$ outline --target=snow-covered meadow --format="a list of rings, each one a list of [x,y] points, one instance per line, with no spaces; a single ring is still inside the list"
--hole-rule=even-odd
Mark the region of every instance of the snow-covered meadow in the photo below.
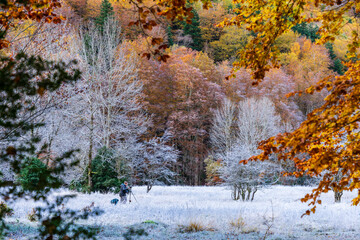
[[[99,226],[105,229],[112,228],[116,231],[127,226],[148,221],[162,223],[172,227],[175,231],[182,225],[188,225],[192,223],[197,223],[214,230],[221,235],[208,235],[200,239],[258,239],[264,236],[269,224],[271,234],[266,239],[360,239],[360,207],[351,206],[351,200],[356,193],[344,193],[341,203],[334,203],[333,194],[329,193],[322,196],[322,205],[318,206],[316,214],[300,217],[308,208],[307,204],[300,201],[303,196],[311,191],[312,187],[286,186],[275,186],[259,190],[256,194],[253,202],[232,201],[230,197],[231,193],[229,189],[222,187],[182,187],[178,186],[164,187],[155,186],[150,192],[146,194],[146,187],[132,187],[137,201],[132,196],[132,202],[125,205],[119,204],[115,206],[110,203],[111,199],[119,197],[114,194],[78,194],[77,198],[70,200],[68,207],[80,210],[94,202],[96,206],[104,210],[104,214],[98,217],[89,219],[86,224]],[[10,206],[14,209],[15,213],[8,221],[25,225],[35,226],[35,223],[30,223],[27,216],[36,204],[22,200]],[[120,239],[112,237],[103,236],[98,239]],[[189,235],[189,239],[197,239],[199,235]],[[68,193],[68,191],[62,190],[59,194]],[[170,239],[164,235],[162,239]],[[236,228],[236,221],[240,227]],[[159,237],[150,237],[155,240]]]

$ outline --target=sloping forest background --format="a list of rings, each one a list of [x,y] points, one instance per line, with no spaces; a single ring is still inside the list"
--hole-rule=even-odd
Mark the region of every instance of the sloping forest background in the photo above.
[[[192,3],[192,21],[181,20],[169,21],[165,19],[159,24],[149,24],[145,29],[131,24],[137,20],[139,10],[136,6],[119,1],[95,0],[80,1],[72,0],[61,3],[62,7],[55,11],[67,18],[60,23],[50,25],[42,21],[23,20],[8,31],[6,38],[10,45],[1,51],[4,56],[15,56],[20,50],[49,59],[69,62],[74,59],[78,60],[83,77],[75,86],[63,87],[53,95],[46,95],[36,100],[43,111],[33,121],[42,121],[46,125],[38,130],[49,144],[37,157],[45,160],[50,167],[54,158],[73,146],[80,150],[76,157],[81,163],[80,168],[69,170],[67,180],[74,188],[83,188],[108,190],[126,179],[136,184],[149,184],[149,189],[156,183],[197,185],[222,183],[233,174],[221,169],[224,164],[236,163],[259,153],[256,147],[259,142],[278,133],[291,131],[297,128],[310,112],[322,105],[329,92],[325,89],[318,92],[287,97],[288,93],[305,90],[323,79],[342,75],[347,70],[343,63],[349,61],[346,55],[352,32],[360,26],[351,12],[344,15],[346,23],[334,41],[316,46],[315,41],[320,38],[318,24],[304,22],[293,27],[275,41],[282,67],[270,69],[259,86],[253,87],[252,72],[242,68],[236,72],[234,77],[227,78],[232,72],[232,65],[238,54],[256,35],[243,27],[218,25],[222,20],[236,16],[233,10],[237,6],[231,1],[213,1],[212,8],[205,10],[200,3]],[[163,39],[169,47],[165,51],[170,57],[166,62],[144,57],[154,39]],[[290,162],[283,162],[266,169],[277,179],[266,182],[292,183],[305,181],[279,177],[280,171],[295,168]],[[99,48],[94,42],[103,42],[114,46],[106,48],[107,54],[96,55]],[[105,59],[113,53],[115,61],[108,66]],[[110,72],[108,85],[102,85],[106,80],[106,71]],[[252,115],[245,110],[263,115]],[[5,179],[15,179],[12,174]],[[94,34],[99,28],[102,34]],[[151,1],[142,4],[151,6]],[[97,181],[103,183],[96,188]],[[107,41],[115,36],[114,42]],[[236,150],[235,157],[229,157]],[[117,176],[116,180],[111,180],[112,176]],[[253,171],[259,176],[259,170]]]

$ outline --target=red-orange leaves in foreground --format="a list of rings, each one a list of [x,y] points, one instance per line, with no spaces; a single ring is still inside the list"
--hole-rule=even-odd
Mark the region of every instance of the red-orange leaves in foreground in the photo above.
[[[287,174],[298,176],[304,175],[317,176],[321,178],[319,185],[313,190],[311,194],[307,194],[302,200],[304,203],[309,201],[309,206],[313,205],[311,212],[315,212],[315,204],[321,204],[319,198],[320,194],[331,190],[339,192],[349,190],[360,189],[360,136],[359,127],[360,113],[359,109],[360,103],[360,61],[347,64],[348,70],[344,76],[336,77],[334,81],[330,83],[327,78],[319,82],[316,87],[311,90],[319,91],[325,87],[329,89],[330,93],[325,99],[324,105],[310,113],[305,121],[301,124],[299,128],[291,133],[285,133],[261,142],[259,148],[263,151],[260,155],[252,157],[250,160],[257,160],[264,161],[272,154],[276,154],[279,160],[293,160],[298,171],[293,173]],[[360,201],[360,194],[352,200],[353,205],[357,205]],[[309,215],[311,211],[308,211],[304,214]]]
[[[54,9],[59,8],[61,5],[59,0],[7,0],[6,4],[0,4],[0,29],[5,33],[9,28],[15,24],[15,22],[20,23],[14,20],[34,20],[39,21],[44,20],[48,23],[60,23],[63,18],[54,13]],[[0,37],[0,49],[7,48],[10,43],[6,40]]]

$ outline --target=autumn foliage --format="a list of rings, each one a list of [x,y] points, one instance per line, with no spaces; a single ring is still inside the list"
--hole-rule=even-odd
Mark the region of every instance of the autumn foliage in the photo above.
[[[222,100],[227,98],[236,103],[252,97],[266,97],[274,104],[276,113],[281,117],[284,132],[260,143],[261,154],[244,161],[265,161],[275,156],[279,161],[290,161],[294,163],[295,171],[285,175],[318,177],[322,180],[314,190],[302,199],[313,207],[306,213],[315,212],[316,205],[321,203],[320,194],[329,191],[359,190],[359,194],[353,201],[354,206],[360,202],[359,125],[359,104],[360,62],[358,56],[360,44],[360,38],[358,33],[360,5],[358,0],[270,0],[266,1],[238,0],[218,2],[199,0],[132,0],[128,1],[109,1],[107,5],[113,7],[115,16],[122,26],[124,35],[124,44],[137,54],[136,73],[143,87],[141,98],[145,114],[152,117],[152,124],[142,138],[161,137],[166,131],[172,134],[171,142],[180,153],[173,170],[179,174],[185,183],[193,185],[203,184],[205,180],[205,168],[204,161],[212,152],[209,138],[214,109],[218,108]],[[61,6],[58,0],[36,0],[16,1],[10,0],[1,5],[0,20],[0,50],[9,47],[10,41],[4,37],[10,29],[19,28],[27,21],[59,23],[63,18],[54,11]],[[68,0],[69,4],[83,21],[94,19],[99,13],[100,0]],[[196,51],[190,49],[196,40],[189,34],[185,34],[185,27],[201,34],[201,43]],[[69,33],[61,46],[65,49],[74,45],[77,33]],[[216,171],[209,169],[210,178],[216,178],[215,183],[222,182]],[[344,71],[334,72],[335,58],[338,64],[345,64]],[[178,36],[173,36],[172,24],[179,24]],[[181,43],[180,38],[188,39],[188,43]],[[220,165],[220,160],[214,159],[215,165]],[[196,14],[196,25],[191,25]],[[169,43],[178,38],[177,43]]]
[[[317,188],[314,189],[312,193],[305,196],[302,201],[310,201],[310,205],[314,205],[322,202],[319,199],[321,193],[330,191],[355,190],[360,188],[359,182],[360,178],[359,151],[360,147],[357,139],[359,138],[358,123],[360,118],[358,109],[360,93],[358,87],[360,79],[360,63],[348,63],[349,69],[345,75],[336,78],[336,80],[331,82],[326,79],[319,82],[317,86],[308,88],[306,91],[310,93],[326,88],[331,92],[325,99],[325,103],[319,108],[314,110],[301,125],[298,129],[291,133],[280,134],[261,143],[259,148],[263,151],[261,154],[250,159],[251,160],[265,160],[273,154],[276,154],[279,160],[283,160],[292,159],[298,171],[291,173],[287,173],[299,177],[304,175],[315,176],[320,176],[322,179]],[[353,205],[357,205],[360,201],[360,189],[359,194],[353,201]],[[336,176],[341,176],[339,181],[335,181]],[[312,206],[311,211],[315,212],[316,206]],[[310,214],[310,210],[305,213]]]
[[[328,60],[322,61],[326,57],[314,56],[315,53],[323,54],[319,46],[315,46],[310,42],[296,43],[291,50],[294,55],[288,60],[289,68],[298,83],[297,96],[323,91],[325,98],[319,105],[314,106],[308,111],[303,111],[308,117],[295,131],[282,134],[264,141],[260,144],[261,154],[250,159],[264,161],[275,153],[279,160],[293,160],[297,170],[291,174],[298,176],[306,175],[313,176],[320,176],[322,180],[312,193],[305,196],[302,201],[310,201],[310,205],[321,204],[320,194],[332,190],[336,191],[360,189],[359,183],[360,167],[358,161],[360,147],[357,140],[359,136],[359,79],[360,63],[357,59],[360,42],[360,38],[357,30],[353,30],[348,41],[347,51],[347,59],[351,60],[346,64],[347,70],[343,76],[338,76],[328,71]],[[249,39],[245,47],[241,49],[238,55],[239,59],[233,63],[233,70],[250,69],[254,85],[261,83],[272,68],[280,66],[279,62],[280,50],[276,43],[277,39],[288,32],[298,24],[315,22],[319,26],[317,44],[322,44],[335,41],[347,23],[356,22],[360,9],[360,1],[352,0],[279,0],[259,1],[241,0],[236,2],[235,15],[225,19],[219,26],[236,26],[248,30],[254,37]],[[177,17],[191,17],[185,3],[180,1],[165,1],[159,1],[158,5],[166,8],[159,10],[159,15],[166,16],[169,20],[173,20]],[[359,195],[352,201],[356,206],[360,200],[360,190]],[[310,211],[315,212],[316,205],[305,213],[310,215]],[[207,8],[211,5],[205,3],[203,7]],[[301,67],[299,60],[306,65]],[[309,58],[309,63],[304,59]]]
[[[22,1],[14,0],[6,1],[6,4],[0,4],[2,11],[0,11],[0,50],[9,46],[9,41],[4,39],[3,38],[10,27],[15,26],[15,22],[26,20],[44,21],[48,23],[60,23],[63,17],[58,15],[53,11],[61,6],[60,1],[56,0],[28,0]]]
[[[182,152],[181,159],[178,161],[177,170],[181,175],[185,176],[190,184],[198,185],[202,183],[201,176],[204,170],[204,166],[203,159],[207,156],[209,149],[208,141],[212,115],[211,109],[216,108],[223,95],[220,86],[205,77],[208,73],[206,68],[202,67],[196,59],[203,58],[200,54],[185,48],[178,48],[171,51],[171,58],[165,63],[161,63],[157,61],[148,61],[143,63],[140,70],[140,76],[144,83],[144,101],[146,109],[154,118],[154,125],[151,134],[160,135],[167,129],[174,138],[172,142]]]
[[[305,93],[311,94],[326,89],[330,93],[324,100],[324,104],[307,115],[307,119],[293,132],[281,134],[262,142],[259,147],[263,152],[259,155],[253,157],[249,160],[267,160],[272,154],[276,154],[279,160],[286,160],[290,159],[294,161],[297,171],[290,173],[298,177],[304,175],[321,177],[321,181],[311,194],[307,194],[301,201],[310,201],[309,205],[315,205],[305,214],[310,215],[310,211],[315,212],[316,204],[321,204],[320,194],[332,190],[336,192],[344,190],[351,190],[359,189],[359,145],[357,140],[359,136],[359,117],[358,113],[359,103],[359,75],[360,65],[359,61],[351,61],[347,64],[348,70],[343,76],[336,76],[334,81],[331,77],[325,77],[316,84],[297,94]],[[260,5],[257,1],[242,1],[244,7],[239,9],[239,16],[225,22],[225,24],[248,24],[248,29],[258,33],[257,37],[252,40],[248,47],[243,53],[243,58],[236,66],[245,66],[254,70],[254,79],[263,79],[265,72],[269,70],[269,63],[275,61],[277,55],[276,50],[271,47],[274,38],[289,30],[293,25],[304,21],[321,23],[319,31],[320,39],[316,42],[319,44],[334,40],[342,26],[344,14],[351,11],[358,14],[360,7],[358,1],[281,1],[273,0]],[[353,31],[352,41],[348,46],[348,57],[354,59],[357,55],[357,50],[359,43],[357,32]],[[316,17],[306,17],[305,8],[315,9]],[[256,8],[260,14],[255,14],[246,19],[242,16],[249,16]],[[360,190],[359,195],[352,201],[356,206],[360,200]],[[328,11],[321,11],[319,5],[325,7]]]

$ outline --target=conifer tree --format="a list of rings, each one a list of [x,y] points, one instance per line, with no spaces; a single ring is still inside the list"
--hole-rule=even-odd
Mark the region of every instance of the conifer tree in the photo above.
[[[185,46],[198,51],[201,51],[203,47],[203,40],[201,36],[200,21],[200,19],[198,14],[195,10],[191,10],[194,16],[191,20],[191,23],[190,23],[186,21],[175,21],[170,24],[167,28],[166,30],[167,38],[169,46],[171,46],[175,44],[174,37],[174,32],[181,30],[183,31],[183,35],[187,35],[191,37],[192,42]],[[181,44],[177,43],[177,44],[182,45],[184,44]]]
[[[174,45],[174,41],[173,36],[174,38],[172,31],[172,27],[170,24],[166,29],[166,31],[168,43],[169,46],[173,46]]]
[[[328,41],[325,45],[326,48],[328,49],[330,58],[331,58],[332,62],[331,66],[328,68],[330,69],[339,74],[339,75],[343,75],[344,73],[344,66],[339,58],[338,59],[335,53],[334,54],[333,43],[329,42]]]
[[[292,28],[293,31],[298,33],[306,37],[312,41],[313,42],[314,42],[321,37],[320,36],[318,33],[319,27],[314,24],[310,24],[306,22],[303,22],[298,24],[293,27]]]
[[[190,35],[193,41],[194,42],[190,44],[190,48],[194,49],[195,50],[201,51],[203,47],[203,40],[201,36],[200,21],[200,19],[198,14],[195,10],[191,10],[194,15],[190,24],[184,21],[183,24],[184,35]]]
[[[109,17],[113,17],[114,15],[114,11],[112,6],[109,0],[102,0],[100,12],[100,14],[95,20],[96,25],[100,30],[101,32],[103,29],[103,27],[105,23]]]

